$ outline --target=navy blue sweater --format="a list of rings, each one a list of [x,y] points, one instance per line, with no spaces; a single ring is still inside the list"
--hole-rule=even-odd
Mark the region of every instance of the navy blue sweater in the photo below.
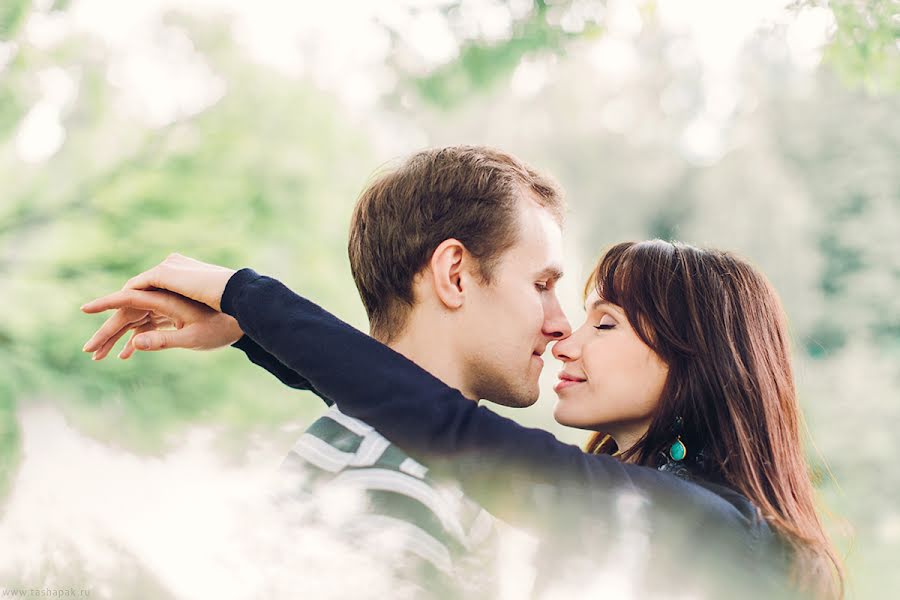
[[[622,492],[634,492],[650,506],[650,530],[679,540],[677,552],[716,555],[727,546],[730,564],[741,563],[738,572],[758,578],[762,564],[783,563],[786,555],[783,547],[753,504],[731,488],[702,481],[689,481],[649,467],[623,463],[609,456],[586,454],[578,447],[560,442],[547,431],[524,427],[473,402],[408,359],[288,289],[278,281],[243,268],[231,277],[221,299],[222,311],[236,318],[246,335],[234,345],[290,387],[311,390],[347,414],[365,421],[436,473],[457,479],[467,494],[495,515],[515,525],[551,534],[568,547],[605,546],[612,522],[624,519],[615,508],[621,505]]]

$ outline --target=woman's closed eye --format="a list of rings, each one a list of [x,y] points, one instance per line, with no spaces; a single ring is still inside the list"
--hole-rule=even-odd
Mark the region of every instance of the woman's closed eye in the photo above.
[[[598,325],[594,325],[595,329],[602,330],[609,330],[614,329],[617,324],[613,318],[608,315],[604,315],[601,319]]]

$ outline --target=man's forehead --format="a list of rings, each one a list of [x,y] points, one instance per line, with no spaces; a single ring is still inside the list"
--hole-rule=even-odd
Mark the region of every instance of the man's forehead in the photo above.
[[[529,204],[523,202],[518,213],[519,230],[516,242],[504,255],[502,261],[504,266],[534,279],[536,281],[555,281],[563,276],[563,256],[561,234],[561,228],[547,209],[534,203]]]

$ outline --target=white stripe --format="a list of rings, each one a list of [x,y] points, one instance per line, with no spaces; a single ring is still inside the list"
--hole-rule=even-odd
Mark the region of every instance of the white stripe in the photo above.
[[[494,519],[486,510],[481,509],[469,530],[467,542],[471,545],[466,549],[470,549],[483,543],[490,535],[494,530]]]
[[[363,440],[355,455],[349,463],[354,466],[370,466],[376,463],[390,444],[387,439],[373,432],[366,436]]]
[[[424,479],[427,473],[428,469],[410,457],[407,457],[399,466],[400,470],[420,479]]]
[[[437,568],[445,573],[452,574],[452,561],[449,551],[445,545],[417,526],[403,520],[383,515],[368,514],[350,523],[347,528],[372,534],[384,534],[385,530],[397,532],[402,540],[403,548],[430,562]]]
[[[334,405],[325,415],[354,433],[364,438],[363,439],[353,458],[347,462],[353,466],[367,466],[375,464],[389,446],[391,442],[369,425],[360,420],[341,413]]]
[[[406,495],[417,500],[429,508],[438,518],[447,531],[465,545],[465,534],[461,524],[454,514],[447,506],[443,498],[431,487],[427,483],[406,474],[391,470],[372,468],[363,470],[343,471],[334,478],[334,483],[345,482],[363,486],[372,489],[376,489],[394,492]]]
[[[291,449],[303,459],[324,470],[335,473],[341,471],[354,458],[353,454],[342,451],[313,435],[304,433]]]
[[[377,433],[371,426],[362,421],[346,415],[340,412],[335,405],[333,406],[324,414],[328,417],[339,423],[348,429],[361,436],[366,436],[371,433]]]

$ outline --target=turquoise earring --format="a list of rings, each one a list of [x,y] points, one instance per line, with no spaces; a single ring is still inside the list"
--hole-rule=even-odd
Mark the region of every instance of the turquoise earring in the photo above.
[[[686,457],[687,453],[687,449],[684,443],[681,440],[679,435],[669,449],[669,457],[673,460],[677,462],[682,460]]]
[[[687,450],[686,446],[682,441],[680,435],[683,430],[683,419],[679,415],[675,420],[672,429],[672,433],[676,435],[676,440],[671,445],[669,449],[669,457],[676,462],[683,460],[687,455]]]

